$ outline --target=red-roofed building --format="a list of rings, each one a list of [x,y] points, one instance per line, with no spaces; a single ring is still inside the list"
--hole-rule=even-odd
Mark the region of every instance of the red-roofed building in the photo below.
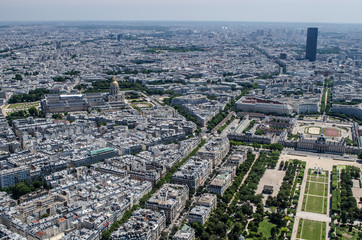
[[[292,107],[288,104],[275,101],[268,100],[254,97],[248,97],[246,96],[237,101],[236,106],[238,111],[249,112],[258,112],[263,113],[270,114],[274,113],[280,115],[290,115],[292,112]]]

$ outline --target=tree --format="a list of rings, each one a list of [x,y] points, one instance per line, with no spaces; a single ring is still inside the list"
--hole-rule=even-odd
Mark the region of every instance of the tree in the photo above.
[[[273,240],[276,236],[278,232],[278,230],[275,226],[271,228],[271,237]]]
[[[35,117],[39,115],[39,110],[37,108],[33,107],[32,107],[28,110],[30,115]]]
[[[288,168],[289,162],[285,162],[284,166],[284,170],[286,170]]]
[[[23,78],[21,74],[17,73],[16,73],[14,77],[15,80],[23,80]]]
[[[264,130],[260,129],[257,129],[255,132],[256,135],[264,135]]]
[[[49,217],[49,214],[46,213],[42,215],[41,214],[40,219],[41,219]]]
[[[284,164],[284,160],[283,162],[282,160],[279,166],[280,171],[282,169],[283,169]]]
[[[224,222],[220,221],[216,224],[215,228],[215,232],[218,236],[222,237],[225,236],[226,232],[226,227]]]
[[[195,221],[192,225],[192,226],[195,230],[196,237],[197,236],[201,236],[203,234],[204,230],[204,226],[196,222]]]
[[[345,224],[347,223],[347,218],[348,220],[347,216],[347,212],[343,210],[342,210],[341,214],[341,218],[340,218],[342,223]]]
[[[258,213],[263,216],[264,214],[264,207],[262,203],[258,203],[257,206],[256,213]]]
[[[253,209],[251,205],[247,203],[244,203],[241,208],[242,211],[244,215],[246,215],[251,216],[253,213]]]
[[[282,227],[284,223],[284,217],[282,213],[280,212],[274,212],[276,213],[271,213],[270,216],[270,222],[276,224],[278,228]]]
[[[63,116],[61,115],[63,114],[56,113],[52,114],[52,118],[58,120],[62,120]]]
[[[203,232],[200,238],[202,240],[209,240],[210,236],[207,232]]]

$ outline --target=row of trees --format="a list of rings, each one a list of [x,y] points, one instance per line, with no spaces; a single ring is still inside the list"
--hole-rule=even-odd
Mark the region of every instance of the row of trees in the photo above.
[[[328,89],[327,101],[325,109],[325,110],[328,115],[331,111],[332,105],[332,100],[331,89]]]
[[[300,162],[298,161],[294,161],[289,164],[288,165],[285,176],[284,175],[283,181],[278,194],[276,197],[273,197],[269,196],[266,202],[267,206],[274,206],[280,208],[287,208],[291,206],[291,201],[292,196],[291,195],[294,181],[295,177],[298,167],[300,167]]]
[[[63,77],[65,76],[57,76],[52,78],[55,82],[64,82],[69,79],[71,78],[67,76]]]
[[[326,107],[325,100],[326,100],[327,88],[325,88],[324,87],[322,96],[321,101],[320,112],[323,114],[325,111]]]
[[[246,220],[244,215],[251,215],[253,212],[252,208],[249,204],[245,204],[241,206],[231,205],[229,208],[228,206],[234,194],[235,194],[245,175],[247,173],[255,159],[255,155],[251,153],[248,153],[247,158],[244,163],[239,166],[236,172],[236,176],[234,180],[232,185],[226,190],[223,196],[218,196],[218,202],[217,207],[212,213],[209,219],[204,226],[197,223],[192,224],[194,229],[195,229],[196,235],[200,240],[219,239],[226,236],[227,229],[234,226],[235,232],[240,233],[246,224]],[[228,239],[234,239],[233,237]]]
[[[262,196],[256,196],[255,193],[256,190],[260,180],[264,174],[266,170],[266,166],[270,161],[274,161],[275,157],[279,158],[280,152],[274,153],[269,153],[265,151],[262,151],[259,156],[257,160],[254,164],[247,178],[244,183],[244,184],[240,189],[238,196],[238,199],[244,202],[248,200],[256,204],[260,202],[261,202]]]
[[[239,141],[235,141],[231,140],[230,143],[230,145],[239,146],[243,145],[246,146],[251,146],[255,148],[256,149],[262,148],[267,149],[279,151],[281,151],[285,148],[284,147],[283,145],[278,143],[266,144],[252,143],[247,143]]]
[[[232,98],[230,102],[224,107],[223,111],[220,112],[213,117],[208,123],[207,129],[211,130],[215,127],[228,115],[230,111],[235,111],[236,109],[236,101],[248,93],[251,89],[255,89],[259,87],[258,86],[257,84],[246,84],[242,85],[244,88],[241,93],[236,99]]]
[[[207,129],[211,130],[215,127],[226,117],[227,117],[228,113],[228,110],[225,110],[224,108],[224,110],[215,115],[208,123]]]
[[[353,224],[353,222],[357,219],[362,219],[362,210],[358,208],[356,200],[353,195],[352,189],[353,185],[352,179],[359,179],[360,175],[360,170],[358,167],[352,166],[347,166],[346,169],[342,169],[340,175],[340,181],[341,179],[340,185],[341,189],[340,193],[341,205],[340,203],[341,215],[341,223],[345,223],[349,222]]]
[[[254,120],[252,120],[249,124],[243,131],[243,133],[250,131],[255,124],[256,121]]]
[[[66,75],[72,76],[76,76],[80,74],[81,72],[74,69],[71,70],[64,73]]]
[[[224,124],[219,128],[218,128],[217,132],[220,134],[235,118],[235,116],[233,116],[228,120],[226,120],[228,121]]]
[[[145,92],[150,95],[154,95],[157,94],[161,95],[167,93],[172,94],[172,92],[170,92],[162,90],[153,90],[148,88],[140,83],[136,82],[120,81],[122,82],[118,82],[120,90],[123,91],[132,90],[136,91]],[[92,87],[86,89],[85,91],[86,93],[99,92],[107,92],[109,91],[110,83],[113,81],[110,79],[106,79],[108,80],[104,80],[96,81],[92,82]],[[80,89],[84,88],[80,85],[75,86]]]
[[[339,171],[337,170],[337,166],[333,166],[332,175],[332,194],[331,209],[333,214],[340,214],[340,196],[339,177]]]
[[[34,89],[36,90],[31,90],[26,94],[16,94],[12,95],[8,101],[11,104],[15,103],[28,102],[32,102],[41,100],[41,96],[45,94],[49,94],[50,92],[50,90],[44,89]]]

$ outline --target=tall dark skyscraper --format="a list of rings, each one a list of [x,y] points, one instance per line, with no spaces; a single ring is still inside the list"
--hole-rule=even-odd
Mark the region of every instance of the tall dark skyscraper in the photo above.
[[[315,61],[316,59],[317,44],[318,32],[318,28],[308,28],[307,35],[306,54],[306,59],[310,60],[311,61]]]

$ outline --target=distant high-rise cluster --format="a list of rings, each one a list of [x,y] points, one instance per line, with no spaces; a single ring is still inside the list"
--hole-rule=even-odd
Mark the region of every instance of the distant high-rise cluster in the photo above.
[[[315,61],[316,59],[317,47],[318,29],[319,28],[308,28],[307,35],[306,55],[306,59],[307,59],[311,61]]]

